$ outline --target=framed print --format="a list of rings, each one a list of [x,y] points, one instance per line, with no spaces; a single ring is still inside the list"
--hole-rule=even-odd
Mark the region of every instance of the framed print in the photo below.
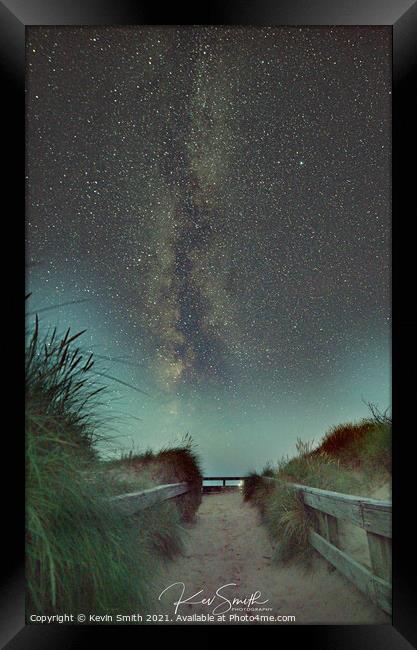
[[[25,345],[25,377],[24,436],[15,435],[17,466],[25,467],[21,514],[10,500],[11,514],[24,520],[11,544],[4,580],[4,648],[82,647],[99,633],[136,644],[138,627],[180,636],[277,629],[280,636],[305,635],[320,647],[407,647],[416,642],[409,523],[413,492],[408,440],[413,390],[399,364],[412,368],[414,321],[409,315],[414,240],[404,232],[412,167],[404,164],[404,150],[411,147],[414,109],[412,99],[416,10],[412,2],[354,7],[347,3],[277,3],[277,7],[213,5],[195,13],[159,16],[146,3],[64,3],[60,6],[9,0],[2,3],[2,43],[8,115],[25,145],[25,211],[16,219],[18,251],[25,240],[20,292],[25,291],[24,344],[16,329],[16,350]],[[23,183],[23,151],[11,145],[8,172]]]

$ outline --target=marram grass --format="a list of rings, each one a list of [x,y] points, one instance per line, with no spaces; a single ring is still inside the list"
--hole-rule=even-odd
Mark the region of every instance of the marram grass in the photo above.
[[[357,424],[350,423],[332,428],[324,437],[320,445],[314,449],[311,444],[297,440],[297,455],[293,458],[284,458],[279,461],[274,469],[269,465],[260,473],[252,471],[244,481],[243,498],[257,507],[274,545],[274,560],[283,563],[302,560],[308,565],[314,552],[308,540],[309,529],[314,526],[312,515],[303,505],[301,495],[289,486],[291,482],[343,493],[366,496],[377,480],[388,479],[391,466],[391,424],[389,419],[385,416],[362,421]],[[267,476],[277,479],[273,481],[264,480]]]
[[[111,475],[98,459],[96,445],[100,437],[100,421],[95,412],[96,398],[101,390],[92,378],[93,358],[85,358],[76,346],[78,336],[70,336],[69,330],[60,340],[54,333],[41,340],[37,321],[35,331],[28,341],[26,352],[26,554],[27,614],[92,613],[125,613],[145,611],[150,607],[150,590],[155,577],[165,562],[181,551],[183,530],[179,510],[172,502],[167,501],[128,517],[107,500],[116,494],[152,487],[155,483],[146,469],[124,480]]]

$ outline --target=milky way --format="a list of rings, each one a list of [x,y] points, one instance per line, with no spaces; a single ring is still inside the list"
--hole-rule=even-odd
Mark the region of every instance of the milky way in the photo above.
[[[29,28],[27,104],[27,237],[28,279],[33,309],[89,298],[84,304],[45,312],[44,321],[88,327],[87,344],[109,357],[128,360],[112,373],[152,394],[152,405],[120,393],[123,409],[144,421],[128,431],[135,441],[163,442],[169,433],[189,428],[217,469],[220,444],[232,450],[237,439],[251,447],[248,457],[242,452],[238,462],[243,466],[254,451],[250,433],[256,427],[268,455],[289,449],[297,433],[307,438],[324,433],[323,427],[366,414],[362,398],[371,399],[386,407],[389,398],[391,34],[389,28],[245,28],[191,27],[71,28]]]

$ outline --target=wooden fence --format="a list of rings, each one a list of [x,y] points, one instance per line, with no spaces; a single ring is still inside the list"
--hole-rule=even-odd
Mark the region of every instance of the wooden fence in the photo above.
[[[304,505],[312,515],[315,527],[310,532],[310,543],[318,552],[379,607],[387,613],[392,614],[392,596],[391,563],[392,554],[391,541],[392,502],[359,497],[297,484],[288,484],[301,494]],[[366,531],[372,570],[369,569],[340,548],[339,531],[338,523],[340,519],[348,520]],[[268,480],[276,480],[264,476]]]
[[[220,491],[225,491],[221,488],[235,489],[239,486],[227,486],[227,481],[243,481],[245,477],[241,476],[209,476],[203,478],[203,482],[202,489],[203,492]],[[212,486],[208,486],[204,485],[204,481],[221,481],[223,485]]]
[[[156,503],[182,495],[190,490],[189,484],[186,482],[181,483],[168,484],[156,486],[156,487],[140,491],[118,495],[110,498],[110,502],[121,508],[127,514],[133,514],[139,511],[156,504]]]
[[[392,502],[360,497],[294,484],[287,484],[300,493],[305,507],[312,516],[314,527],[310,532],[310,543],[316,550],[382,610],[390,614],[392,610],[391,559],[391,532]],[[115,496],[109,500],[119,507],[127,514],[132,514],[162,501],[182,495],[190,490],[189,483],[179,483],[163,485],[140,491]],[[339,519],[348,520],[366,531],[372,570],[369,569],[340,548],[339,531]],[[223,485],[217,488],[226,487],[227,481],[242,481],[246,477],[224,476],[204,477],[204,480],[222,481]],[[275,478],[264,477],[265,480],[275,481]]]

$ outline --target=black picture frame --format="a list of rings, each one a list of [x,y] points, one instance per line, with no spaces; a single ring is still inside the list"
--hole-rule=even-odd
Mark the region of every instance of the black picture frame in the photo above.
[[[152,2],[108,0],[4,0],[0,4],[0,64],[2,68],[3,124],[10,141],[6,149],[3,192],[4,199],[9,198],[12,211],[6,218],[15,225],[15,232],[7,238],[7,250],[14,245],[16,253],[3,274],[10,295],[7,304],[7,316],[13,311],[18,325],[12,328],[8,317],[7,340],[8,368],[19,366],[17,350],[23,350],[24,321],[21,297],[24,283],[24,202],[24,127],[25,27],[29,25],[188,25],[391,25],[393,32],[393,196],[392,246],[393,290],[392,368],[394,433],[393,440],[393,611],[392,626],[281,626],[272,630],[278,644],[302,642],[324,649],[360,648],[403,649],[417,646],[415,544],[412,531],[414,488],[414,458],[409,446],[412,439],[416,321],[410,314],[413,300],[414,242],[410,232],[414,193],[414,162],[406,156],[415,152],[417,105],[416,101],[417,59],[415,44],[417,33],[417,4],[408,0],[259,0],[255,2],[228,0],[200,3],[186,10],[174,2],[166,12]],[[4,399],[6,404],[16,403],[12,431],[4,429],[5,444],[3,464],[14,466],[13,483],[8,478],[2,501],[5,549],[3,553],[1,593],[1,647],[14,649],[90,647],[100,633],[118,648],[134,645],[142,639],[137,627],[95,626],[26,626],[24,616],[24,444],[22,438],[24,396],[11,379],[7,385],[10,395]],[[190,633],[199,635],[198,642],[221,635],[242,632],[242,628],[235,628],[190,626],[162,629],[170,632],[170,641],[182,642]],[[244,627],[245,639],[259,641],[259,632],[266,628]],[[147,628],[153,635],[155,628]]]

